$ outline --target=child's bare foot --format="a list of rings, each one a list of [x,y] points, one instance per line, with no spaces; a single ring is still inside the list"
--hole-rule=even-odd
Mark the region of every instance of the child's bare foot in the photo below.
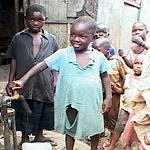
[[[115,146],[110,146],[112,145],[109,146],[105,148],[102,149],[106,150],[114,150]]]
[[[108,138],[105,142],[105,144],[104,142],[102,148],[105,149],[110,146],[111,143],[110,142]]]
[[[52,139],[48,137],[46,137],[42,135],[41,135],[37,137],[36,136],[33,142],[44,142],[42,143],[47,142],[49,142],[53,147],[58,145],[57,144],[53,139]]]

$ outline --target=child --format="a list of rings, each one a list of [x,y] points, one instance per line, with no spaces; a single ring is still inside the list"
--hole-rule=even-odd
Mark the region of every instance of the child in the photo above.
[[[147,43],[149,43],[146,37],[146,36],[148,32],[146,24],[142,22],[135,22],[132,27],[132,42],[130,48],[126,54],[125,55],[121,49],[118,51],[120,56],[122,57],[128,67],[132,69],[133,67],[133,63],[136,56],[140,54],[145,55],[146,55],[148,48],[149,50],[150,45]],[[135,46],[136,44],[136,48]]]
[[[101,24],[101,23],[97,25],[96,33],[94,37],[95,40],[99,38],[108,38],[110,34],[109,29],[109,27],[104,24]],[[110,48],[109,49],[109,54],[112,55],[116,54],[116,52],[115,47],[111,44]]]
[[[128,89],[128,98],[129,96],[131,97],[130,100],[132,105],[131,114],[133,114],[135,115],[131,117],[131,121],[126,125],[128,125],[125,134],[124,138],[125,137],[129,137],[128,138],[128,141],[133,138],[133,136],[131,133],[130,131],[130,134],[128,129],[131,127],[130,122],[133,123],[132,126],[133,126],[138,137],[143,147],[147,150],[149,150],[150,148],[150,146],[145,145],[144,140],[144,135],[145,137],[147,133],[150,132],[149,126],[150,124],[150,102],[149,98],[150,94],[150,76],[148,76],[142,77],[141,74],[143,70],[143,61],[145,58],[146,57],[142,55],[138,55],[138,58],[137,56],[133,65],[134,75],[128,75],[126,78],[126,83],[125,88],[126,86],[126,92]],[[129,134],[127,135],[126,133],[128,133]]]
[[[134,73],[132,74],[127,74],[125,77],[125,82],[123,86],[124,93],[123,95],[123,99],[121,102],[120,109],[116,125],[114,131],[115,131],[112,135],[112,139],[111,144],[105,149],[108,150],[113,150],[117,143],[120,137],[123,132],[128,119],[130,114],[131,113],[133,109],[133,105],[132,101],[135,101],[137,94],[139,94],[138,90],[145,89],[149,86],[150,86],[150,84],[146,86],[142,86],[145,84],[141,79],[140,81],[140,76],[142,72],[143,65],[143,61],[144,59],[143,55],[138,55],[135,59],[134,63],[133,64],[133,69]],[[124,144],[125,148],[126,146],[131,144],[129,139],[127,139],[128,141],[129,142],[125,142]],[[127,136],[126,134],[126,139],[127,138],[130,138]],[[132,134],[132,138],[133,140],[133,136]],[[133,113],[131,114],[132,116],[133,114]],[[143,77],[142,79],[144,79]],[[128,129],[129,131],[129,128]]]
[[[33,67],[30,71],[19,80],[13,82],[13,90],[16,90],[22,88],[29,78],[40,72],[44,70],[48,67],[59,72],[58,77],[56,88],[55,105],[55,126],[56,130],[63,134],[66,134],[66,150],[73,150],[75,139],[79,139],[85,136],[91,136],[91,150],[97,150],[98,143],[99,139],[99,134],[103,132],[104,130],[103,115],[101,114],[110,110],[111,104],[111,88],[109,79],[107,73],[107,61],[105,57],[100,53],[93,49],[89,49],[88,45],[93,39],[96,27],[96,24],[94,20],[87,16],[83,16],[75,20],[72,25],[70,35],[70,42],[72,46],[58,51]],[[107,95],[103,103],[102,88],[102,83],[106,94]]]
[[[106,58],[109,57],[109,49],[111,45],[108,39],[106,38],[100,38],[96,39],[92,44],[92,47],[97,50],[104,54]]]
[[[150,45],[149,43],[148,45],[149,42],[147,38],[146,37],[147,33],[148,35],[148,30],[146,24],[144,22],[138,21],[134,23],[132,27],[132,42],[137,44],[141,46],[147,50],[149,49]]]
[[[108,39],[104,38],[99,38],[93,42],[93,47],[104,54],[108,61],[109,65],[109,71],[108,71],[111,82],[112,92],[112,106],[109,112],[105,114],[104,113],[105,126],[111,133],[111,134],[108,140],[103,144],[103,148],[105,149],[106,148],[110,145],[111,141],[111,137],[114,131],[115,126],[117,121],[119,109],[120,103],[120,97],[123,91],[122,89],[123,87],[123,79],[126,73],[126,68],[125,66],[119,58],[115,55],[109,55],[109,50],[110,44]]]
[[[12,95],[11,87],[12,87],[11,81],[19,79],[22,76],[31,68],[36,64],[42,61],[47,57],[57,50],[58,48],[57,42],[54,36],[50,34],[46,31],[42,29],[46,19],[46,9],[42,6],[37,4],[33,4],[28,7],[26,11],[26,17],[25,17],[28,28],[16,34],[13,39],[10,45],[8,52],[8,57],[12,58],[10,69],[9,79],[7,87],[7,91],[8,95]],[[23,89],[19,90],[19,93],[23,95],[32,111],[32,114],[27,116],[22,109],[18,101],[12,101],[12,106],[16,112],[16,124],[17,130],[22,132],[22,139],[19,147],[20,149],[23,142],[29,142],[29,134],[35,135],[34,141],[48,141],[54,146],[57,144],[49,138],[43,137],[43,129],[52,130],[54,129],[54,103],[53,96],[54,98],[53,85],[53,77],[51,72],[48,68],[46,70],[32,78],[27,82]]]

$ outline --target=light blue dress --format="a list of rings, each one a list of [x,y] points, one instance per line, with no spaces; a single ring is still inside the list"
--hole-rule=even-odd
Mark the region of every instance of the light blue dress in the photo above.
[[[103,54],[95,50],[93,50],[90,56],[90,60],[87,66],[81,67],[76,61],[76,56],[73,47],[68,48],[59,50],[57,52],[45,59],[45,61],[48,67],[53,70],[58,70],[59,74],[56,87],[55,106],[55,129],[59,132],[63,134],[67,134],[76,139],[80,139],[85,136],[92,136],[100,133],[104,131],[104,125],[102,111],[102,104],[103,100],[102,89],[102,85],[101,80],[99,74],[107,71],[108,69],[107,61]],[[71,125],[66,114],[66,110],[69,104],[72,108],[77,109],[78,113],[73,124]]]

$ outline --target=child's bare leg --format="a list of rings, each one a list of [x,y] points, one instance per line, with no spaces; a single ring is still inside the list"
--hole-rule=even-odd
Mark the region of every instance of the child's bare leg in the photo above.
[[[113,150],[116,146],[119,139],[121,135],[122,134],[113,133],[111,138],[110,145],[106,148],[104,149],[107,150]]]
[[[27,133],[22,133],[21,143],[28,142],[29,142],[29,137]]]
[[[66,150],[73,150],[75,139],[72,137],[68,135],[67,134],[65,139],[66,145]]]
[[[19,143],[18,148],[18,149],[22,149],[22,144],[26,142],[29,142],[29,137],[27,133],[24,133],[22,132],[21,142]]]
[[[91,139],[91,150],[97,150],[99,139],[99,134],[92,136]]]
[[[47,137],[44,137],[43,134],[43,130],[39,130],[41,131],[38,131],[37,135],[35,137],[34,141],[41,141]]]

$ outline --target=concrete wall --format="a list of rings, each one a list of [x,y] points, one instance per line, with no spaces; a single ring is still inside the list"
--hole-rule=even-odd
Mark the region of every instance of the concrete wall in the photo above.
[[[116,48],[120,48],[120,47],[126,50],[128,49],[131,42],[131,36],[132,26],[134,22],[139,20],[144,22],[147,24],[149,31],[150,29],[150,16],[149,18],[150,10],[150,0],[142,0],[141,7],[138,7],[134,6],[125,4],[123,0],[98,0],[98,8],[97,19],[97,23],[101,23],[99,22],[106,24],[110,29],[110,39],[113,44]],[[137,6],[138,6],[138,2],[139,4],[141,0],[140,0],[138,1],[137,2]],[[150,37],[150,33],[149,32],[148,37]]]
[[[150,0],[143,0],[142,2],[140,11],[139,20],[144,22],[144,24],[145,22],[148,28],[149,32],[147,36],[150,38]]]
[[[131,42],[132,31],[132,27],[133,23],[137,21],[138,20],[138,16],[139,10],[138,8],[127,5],[124,5],[123,10],[121,22],[121,34],[119,47],[123,48],[124,50],[128,50]]]
[[[115,47],[118,47],[120,43],[121,30],[121,26],[122,14],[124,5],[124,1],[120,0],[99,0],[98,3],[98,8],[97,19],[97,23],[103,23],[107,25],[110,29],[110,39],[112,43]]]

